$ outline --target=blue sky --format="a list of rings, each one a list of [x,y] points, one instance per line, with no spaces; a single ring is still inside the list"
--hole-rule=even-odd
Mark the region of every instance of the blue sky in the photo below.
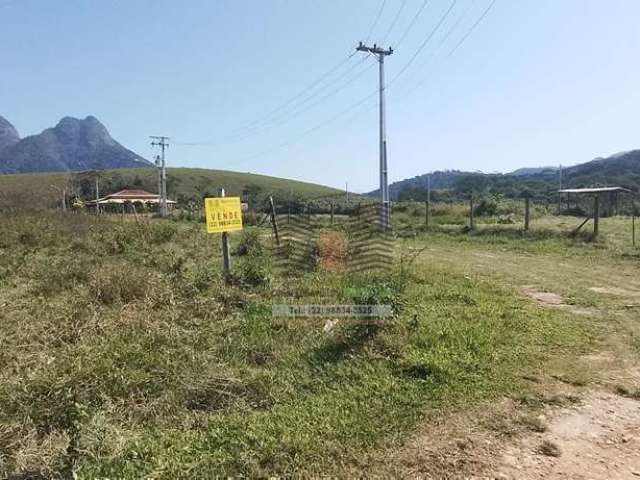
[[[492,0],[457,0],[437,31],[427,40],[453,0],[429,0],[409,31],[409,27],[424,0],[386,0],[377,24],[372,28],[383,0],[219,0],[215,1],[123,0],[0,0],[0,111],[25,137],[54,125],[62,116],[97,116],[119,142],[150,159],[153,155],[147,135],[168,135],[173,140],[167,156],[170,165],[247,171],[310,181],[361,191],[377,188],[378,137],[376,97],[377,65],[363,54],[350,55],[359,40],[383,41],[397,49],[386,63],[387,82],[395,78],[387,90],[389,178],[393,181],[439,169],[508,171],[525,166],[572,164],[640,146],[640,28],[640,1],[631,0],[499,0],[454,53],[450,54],[484,12]],[[312,88],[307,88],[337,65],[341,65]]]

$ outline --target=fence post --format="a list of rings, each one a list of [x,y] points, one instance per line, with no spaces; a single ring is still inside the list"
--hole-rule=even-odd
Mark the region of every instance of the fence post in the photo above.
[[[334,223],[334,204],[332,201],[331,205],[330,222],[331,225],[335,224]]]
[[[223,264],[223,270],[225,278],[228,278],[231,268],[231,262],[229,244],[228,232],[222,232],[222,242]],[[220,197],[225,198],[225,192],[224,188],[220,188]]]
[[[469,222],[469,226],[471,230],[473,230],[475,225],[474,224],[474,200],[472,195],[470,198],[470,203]]]
[[[280,246],[279,236],[277,224],[276,214],[274,202],[272,196],[269,197],[270,209],[270,213],[274,234],[276,241],[276,246]]]
[[[524,229],[525,231],[529,231],[530,225],[530,198],[526,197],[525,200],[525,212]]]
[[[594,198],[594,209],[593,216],[594,226],[593,233],[594,237],[597,237],[599,233],[599,229],[600,209],[600,198],[598,193]]]
[[[430,202],[431,201],[427,200],[425,202],[425,226],[428,228],[430,225]]]

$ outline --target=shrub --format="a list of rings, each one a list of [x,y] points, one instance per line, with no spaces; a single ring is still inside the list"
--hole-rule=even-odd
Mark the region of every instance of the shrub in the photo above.
[[[159,244],[166,243],[170,241],[174,238],[177,233],[177,228],[178,228],[175,224],[168,222],[152,222],[150,225],[149,242],[153,244]]]
[[[235,252],[236,255],[242,256],[250,254],[258,254],[258,255],[263,253],[263,246],[260,237],[259,231],[254,229],[244,229],[241,235],[237,246]]]
[[[243,286],[255,287],[266,286],[270,284],[272,276],[271,265],[269,259],[264,255],[254,253],[243,257],[231,274],[231,281],[236,284]]]
[[[371,274],[357,277],[352,277],[349,284],[344,288],[344,297],[355,304],[364,305],[390,305],[395,313],[398,311],[403,291],[405,287],[405,282],[401,279],[402,275],[376,274]]]
[[[478,216],[490,216],[495,215],[498,209],[498,204],[493,200],[486,199],[482,199],[474,208],[474,214]]]

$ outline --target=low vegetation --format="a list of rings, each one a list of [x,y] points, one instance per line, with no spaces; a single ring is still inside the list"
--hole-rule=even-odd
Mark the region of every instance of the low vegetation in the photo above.
[[[397,267],[388,272],[353,274],[341,267],[342,238],[339,233],[322,234],[317,253],[324,256],[311,271],[286,276],[274,267],[270,230],[263,225],[232,234],[233,272],[226,280],[221,273],[221,250],[218,235],[207,235],[201,222],[52,213],[3,214],[0,220],[0,439],[0,478],[210,478],[215,476],[320,475],[336,475],[362,468],[362,460],[379,451],[403,445],[426,417],[508,396],[530,411],[519,417],[523,428],[540,432],[546,428],[535,412],[553,401],[534,392],[531,381],[551,362],[588,353],[606,327],[564,309],[539,308],[507,284],[450,265],[448,254],[459,260],[480,250],[490,257],[515,253],[534,258],[637,259],[628,242],[627,221],[603,219],[604,237],[594,242],[565,235],[572,218],[546,216],[541,209],[534,218],[535,230],[524,235],[519,224],[498,224],[490,214],[479,218],[476,231],[465,230],[462,221],[435,223],[427,229],[417,204],[395,211]],[[272,305],[289,304],[385,304],[393,307],[393,317],[380,324],[272,317]],[[568,289],[567,302],[587,308],[593,296]],[[432,218],[464,219],[464,206],[453,206]],[[571,384],[586,384],[581,372],[569,372],[561,377]],[[633,397],[637,392],[629,388],[619,393]],[[540,453],[554,455],[553,449],[545,447]],[[317,219],[328,228],[328,217]],[[427,249],[442,249],[437,257]]]

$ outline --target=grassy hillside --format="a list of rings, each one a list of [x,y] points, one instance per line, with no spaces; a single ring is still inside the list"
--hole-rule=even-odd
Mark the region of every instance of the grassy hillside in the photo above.
[[[248,173],[227,171],[185,168],[170,168],[168,172],[168,187],[169,197],[180,202],[194,201],[199,202],[203,197],[216,195],[219,188],[225,188],[227,195],[238,196],[247,188],[256,196],[273,195],[279,198],[306,199],[315,199],[323,197],[340,197],[344,193],[339,190],[319,185],[292,180]],[[0,208],[50,208],[59,204],[61,196],[60,190],[66,187],[68,192],[74,192],[84,199],[90,199],[94,196],[95,176],[91,174],[80,175],[64,173],[0,175]],[[157,169],[120,169],[103,171],[98,173],[101,194],[112,193],[123,188],[143,188],[151,192],[157,192]]]

